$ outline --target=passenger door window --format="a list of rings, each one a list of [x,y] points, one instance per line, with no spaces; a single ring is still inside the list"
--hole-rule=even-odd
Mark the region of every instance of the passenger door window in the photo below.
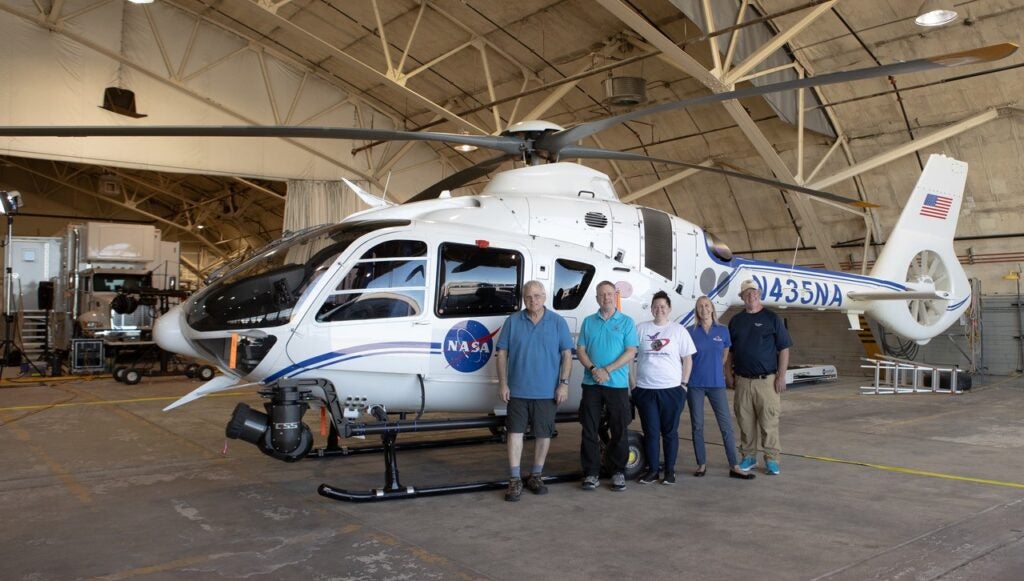
[[[519,252],[505,249],[450,243],[441,245],[436,313],[441,318],[472,316],[505,315],[519,310],[521,299],[520,287],[522,279],[523,257]]]
[[[425,297],[427,259],[427,246],[423,241],[405,240],[390,240],[379,244],[364,253],[337,285],[317,312],[316,318],[317,322],[332,322],[418,316],[422,313]]]
[[[595,267],[588,264],[567,259],[556,259],[555,270],[553,304],[555,310],[571,310],[577,308],[586,294],[595,274]]]

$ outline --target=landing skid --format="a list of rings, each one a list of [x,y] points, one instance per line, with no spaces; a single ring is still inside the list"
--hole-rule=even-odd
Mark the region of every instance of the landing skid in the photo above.
[[[368,490],[348,490],[325,484],[319,486],[318,493],[326,498],[351,502],[365,502],[424,497],[502,489],[508,485],[508,480],[484,481],[448,484],[426,487],[403,486],[400,481],[397,463],[397,452],[401,449],[419,449],[503,441],[502,435],[498,435],[408,443],[400,446],[396,442],[399,433],[459,429],[496,428],[504,424],[504,418],[491,416],[479,418],[449,420],[388,422],[384,413],[377,415],[380,421],[373,424],[349,425],[346,429],[347,435],[360,435],[381,434],[381,446],[363,446],[355,448],[331,447],[309,453],[313,457],[332,455],[349,455],[362,453],[383,452],[385,473],[384,488]],[[546,483],[568,482],[581,479],[582,475],[578,472],[543,477]],[[578,421],[578,414],[557,414],[556,422]]]

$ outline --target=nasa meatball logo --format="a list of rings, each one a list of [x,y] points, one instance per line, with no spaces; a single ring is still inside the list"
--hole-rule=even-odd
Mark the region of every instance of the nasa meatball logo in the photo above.
[[[493,352],[493,336],[497,333],[497,329],[492,333],[482,324],[473,320],[469,320],[458,323],[449,330],[444,339],[442,349],[444,356],[451,367],[458,371],[465,373],[475,372],[485,366]]]

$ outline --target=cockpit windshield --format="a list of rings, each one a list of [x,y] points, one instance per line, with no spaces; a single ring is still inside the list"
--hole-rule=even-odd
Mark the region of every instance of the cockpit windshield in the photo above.
[[[409,220],[355,222],[324,226],[310,231],[285,242],[273,244],[249,260],[210,285],[193,299],[187,317],[188,325],[198,331],[208,331],[271,327],[285,324],[290,320],[293,309],[306,289],[323,274],[354,241],[366,234],[384,228],[409,225]]]

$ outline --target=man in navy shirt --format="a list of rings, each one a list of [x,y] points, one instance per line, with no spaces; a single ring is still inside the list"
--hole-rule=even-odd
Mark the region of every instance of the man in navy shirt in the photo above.
[[[785,377],[792,341],[780,316],[763,306],[759,289],[754,281],[746,280],[741,285],[740,294],[746,310],[735,315],[729,322],[729,331],[732,342],[729,359],[726,365],[728,386],[735,386],[734,410],[740,430],[739,450],[743,458],[739,466],[741,470],[748,471],[757,465],[756,454],[759,434],[764,455],[766,475],[778,475],[780,449],[778,427],[781,410],[781,394],[786,388]]]
[[[539,281],[528,281],[523,288],[525,309],[508,317],[502,328],[497,344],[497,370],[500,399],[507,404],[507,443],[510,472],[509,486],[505,495],[505,501],[518,501],[524,486],[520,466],[524,435],[527,425],[531,425],[536,439],[533,466],[525,484],[527,489],[536,494],[546,494],[547,488],[543,483],[541,474],[554,430],[557,406],[567,400],[572,358],[572,338],[566,321],[558,314],[543,307],[546,296],[545,287]]]

